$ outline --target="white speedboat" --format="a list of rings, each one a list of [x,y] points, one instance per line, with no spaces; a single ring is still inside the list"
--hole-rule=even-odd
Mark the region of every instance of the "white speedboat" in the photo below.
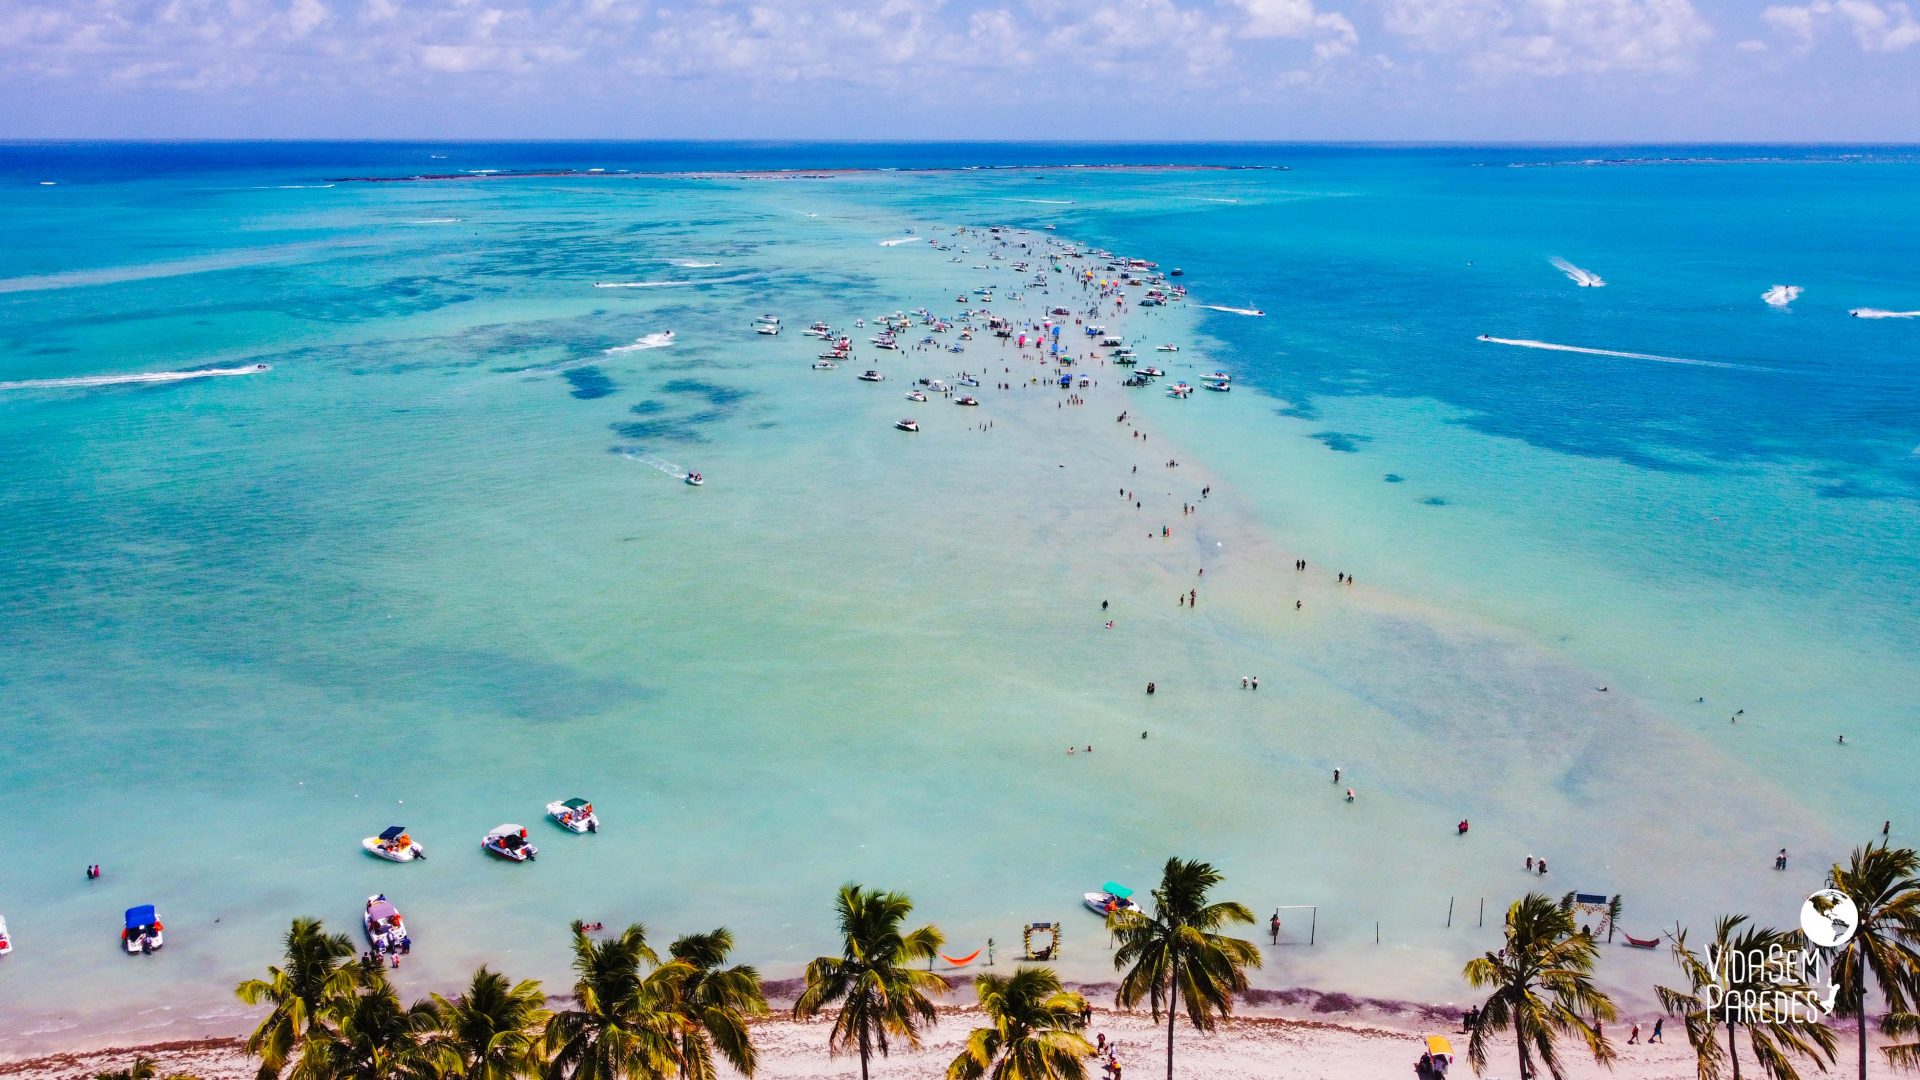
[[[1178,346],[1173,344],[1163,344],[1157,347],[1156,351],[1171,353],[1179,351]]]
[[[130,954],[150,954],[160,949],[164,944],[163,925],[153,904],[134,906],[126,910],[122,939],[124,950]]]
[[[899,350],[898,342],[890,338],[885,340],[877,339],[873,342],[876,348],[887,350]]]
[[[1217,370],[1205,375],[1207,379],[1220,382],[1231,382],[1231,375],[1226,372]]]
[[[395,825],[389,827],[377,836],[363,839],[363,848],[370,854],[395,862],[424,861],[426,857],[423,848],[409,836],[404,826]]]
[[[1139,375],[1151,378],[1164,376],[1165,372],[1163,370],[1153,366],[1148,366],[1135,369]]]
[[[981,403],[977,399],[971,396],[963,396],[956,399],[956,404],[963,406],[977,406]]]
[[[392,902],[381,893],[367,898],[363,918],[363,928],[375,958],[395,957],[411,953],[411,941],[403,917]]]
[[[1203,382],[1206,389],[1217,392],[1230,392],[1232,388],[1229,382],[1221,380]]]
[[[817,360],[811,365],[814,370],[836,370],[837,364],[831,359],[824,356]]]
[[[760,324],[755,327],[756,332],[761,335],[774,336],[778,334],[781,328],[776,322],[772,324]]]
[[[559,825],[576,833],[597,833],[600,822],[590,801],[578,798],[570,798],[563,801],[557,801],[547,804],[546,811]]]
[[[703,475],[697,472],[690,472],[685,478],[685,482],[691,486],[701,486],[705,483]]]
[[[875,382],[884,381],[885,377],[879,370],[869,369],[862,372],[857,378],[862,381]]]
[[[1194,388],[1191,385],[1183,381],[1175,384],[1168,389],[1168,396],[1183,399],[1189,396]]]
[[[897,421],[894,426],[899,430],[911,432],[917,432],[921,429],[916,419],[909,418],[904,418]]]
[[[856,318],[854,325],[857,328],[865,328],[865,320],[862,318]]]
[[[528,841],[526,828],[516,824],[503,824],[490,831],[483,839],[483,850],[513,862],[533,861],[537,854],[537,847]]]
[[[1090,892],[1083,894],[1083,904],[1095,913],[1105,916],[1117,911],[1140,912],[1138,904],[1131,899],[1133,891],[1112,881],[1104,883],[1100,891]]]
[[[0,917],[0,955],[5,955],[12,952],[13,948],[4,917]]]
[[[928,400],[926,394],[916,388],[907,392],[905,396],[909,400],[925,403]]]
[[[959,385],[971,387],[979,387],[981,384],[979,380],[969,375],[963,375],[957,381]]]
[[[931,392],[943,394],[948,390],[947,384],[943,380],[937,379],[923,380],[923,383]]]

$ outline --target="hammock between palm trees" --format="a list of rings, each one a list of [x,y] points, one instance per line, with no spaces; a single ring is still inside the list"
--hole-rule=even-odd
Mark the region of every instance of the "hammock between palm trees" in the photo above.
[[[949,956],[943,953],[939,954],[941,959],[955,966],[963,966],[969,963],[979,956],[984,949],[983,947],[964,957],[957,958]]]

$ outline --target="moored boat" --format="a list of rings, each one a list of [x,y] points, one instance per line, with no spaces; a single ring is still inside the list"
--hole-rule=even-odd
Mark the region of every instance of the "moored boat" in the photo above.
[[[593,806],[589,801],[579,798],[570,798],[565,800],[550,802],[546,807],[547,813],[561,826],[575,833],[598,833],[599,820]]]
[[[911,432],[917,432],[921,429],[916,419],[909,418],[904,418],[897,421],[894,426],[899,430]]]
[[[1207,390],[1219,392],[1227,392],[1232,389],[1231,384],[1223,380],[1216,380],[1202,383]]]
[[[875,382],[884,381],[885,377],[880,371],[872,369],[867,369],[860,374],[857,378],[862,381]]]
[[[905,396],[909,400],[923,403],[928,400],[926,394],[916,388],[907,392]]]
[[[11,953],[13,948],[4,916],[0,916],[0,955],[5,955]]]
[[[1178,345],[1169,343],[1157,346],[1156,351],[1170,353],[1179,351]]]
[[[963,406],[977,406],[981,403],[977,399],[971,396],[962,396],[957,398],[955,404]]]
[[[537,855],[537,847],[527,840],[527,830],[522,826],[515,824],[503,824],[493,829],[483,838],[482,845],[485,850],[499,857],[515,862],[532,861]]]
[[[383,830],[378,836],[363,839],[363,848],[371,854],[394,862],[424,861],[426,857],[423,848],[409,836],[404,826],[396,825]]]
[[[1083,893],[1083,902],[1088,909],[1103,916],[1109,915],[1116,911],[1140,911],[1138,904],[1131,899],[1133,891],[1112,881],[1102,884],[1101,891]]]
[[[160,949],[164,943],[164,928],[154,905],[146,904],[126,909],[122,937],[123,946],[128,954],[150,954]]]
[[[394,904],[381,893],[367,898],[363,918],[363,928],[375,959],[396,958],[410,953],[412,944],[403,917]]]

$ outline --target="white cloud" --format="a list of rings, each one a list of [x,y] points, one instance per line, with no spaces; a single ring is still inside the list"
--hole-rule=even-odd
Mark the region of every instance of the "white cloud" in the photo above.
[[[1358,35],[1352,22],[1340,13],[1319,11],[1311,0],[1230,0],[1234,5],[1244,10],[1246,17],[1238,32],[1244,38],[1314,39],[1316,55],[1326,58],[1347,54],[1357,45]]]
[[[1762,20],[1803,49],[1811,48],[1824,24],[1838,22],[1850,29],[1859,48],[1868,52],[1888,53],[1900,51],[1920,43],[1920,24],[1907,3],[1897,0],[1881,3],[1870,0],[1817,0],[1812,4],[1772,6],[1763,11]]]
[[[1471,66],[1485,73],[1548,76],[1618,72],[1670,72],[1690,69],[1697,50],[1714,32],[1688,0],[1386,0],[1382,24],[1420,50],[1463,55]]]

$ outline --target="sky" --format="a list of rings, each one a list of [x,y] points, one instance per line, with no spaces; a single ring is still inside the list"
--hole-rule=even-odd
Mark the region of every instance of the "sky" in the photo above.
[[[1920,141],[1920,0],[953,0],[0,0],[0,138],[690,138],[1100,140]]]

